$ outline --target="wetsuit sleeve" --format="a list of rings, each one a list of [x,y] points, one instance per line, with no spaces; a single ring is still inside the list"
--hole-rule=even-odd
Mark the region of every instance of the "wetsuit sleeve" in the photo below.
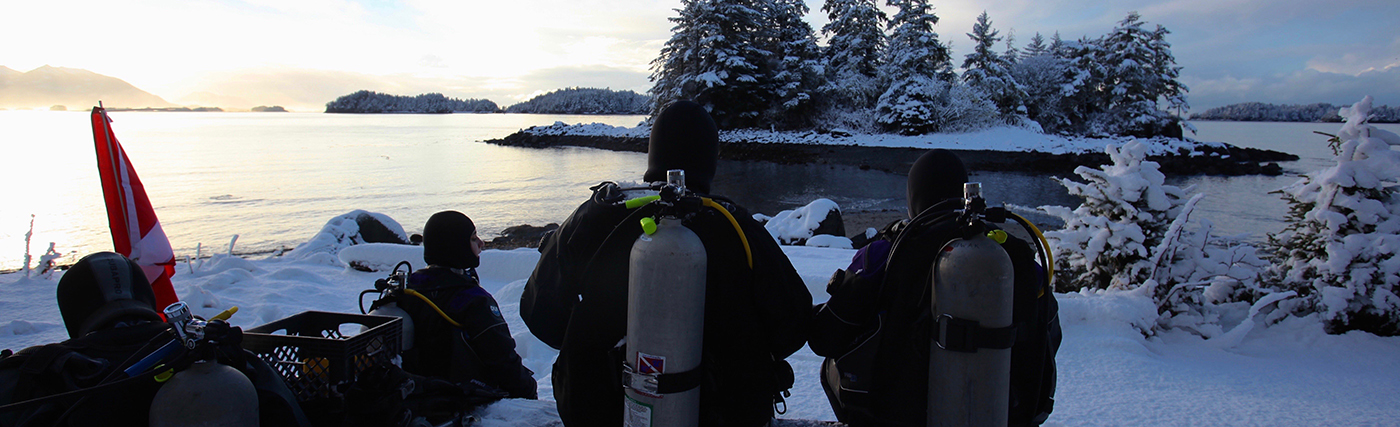
[[[868,331],[870,322],[874,320],[875,306],[880,284],[884,277],[884,264],[889,252],[890,240],[879,239],[872,242],[857,252],[847,269],[835,272],[828,283],[827,292],[830,296],[828,302],[815,306],[814,324],[808,344],[816,354],[827,357],[838,357],[852,347],[855,341]]]
[[[559,229],[542,240],[540,248],[541,256],[522,293],[519,313],[532,334],[546,344],[556,349],[561,349],[569,320],[580,293],[577,283],[575,263],[586,262],[575,259],[570,250],[568,243],[577,232],[579,217],[585,208],[585,204],[561,225]]]
[[[475,287],[463,292],[469,300],[461,310],[454,313],[454,317],[463,325],[462,334],[458,334],[458,339],[463,339],[482,364],[483,369],[481,373],[485,380],[502,388],[512,397],[533,399],[537,397],[536,384],[531,371],[523,366],[521,359],[515,350],[516,344],[502,315],[495,299],[483,289]]]
[[[754,283],[758,294],[756,300],[763,302],[762,310],[768,327],[773,333],[769,351],[780,360],[801,349],[807,342],[812,316],[812,297],[805,284],[786,255],[767,231],[744,212],[742,217],[737,215],[748,238],[754,260]]]

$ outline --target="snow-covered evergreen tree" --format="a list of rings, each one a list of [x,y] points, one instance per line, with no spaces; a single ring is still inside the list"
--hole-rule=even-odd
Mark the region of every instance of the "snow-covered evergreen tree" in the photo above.
[[[1185,86],[1176,80],[1179,70],[1164,38],[1169,32],[1160,26],[1154,31],[1146,30],[1139,14],[1132,12],[1101,40],[1100,61],[1105,67],[1101,98],[1108,106],[1106,114],[1091,118],[1091,128],[1101,129],[1107,133],[1149,137],[1163,134],[1178,135],[1180,130],[1168,129],[1181,123],[1177,115],[1159,108],[1159,101],[1167,103],[1167,107],[1180,110],[1186,107]]]
[[[1309,303],[1300,307],[1321,312],[1331,332],[1339,333],[1351,330],[1361,330],[1383,335],[1400,334],[1400,299],[1397,295],[1400,276],[1400,200],[1396,193],[1400,182],[1400,152],[1391,151],[1390,145],[1400,145],[1400,136],[1367,124],[1373,100],[1368,96],[1338,113],[1347,119],[1336,139],[1341,141],[1335,165],[1308,175],[1281,191],[1290,208],[1284,231],[1268,238],[1275,262],[1270,278],[1280,283],[1283,289],[1295,291]]]
[[[1022,60],[1038,56],[1049,54],[1051,51],[1051,47],[1045,44],[1045,38],[1038,32],[1032,37],[1030,42],[1022,52],[1021,57]]]
[[[888,129],[907,135],[915,135],[939,131],[947,124],[939,111],[948,108],[948,95],[955,77],[952,71],[949,49],[939,41],[933,27],[939,20],[926,0],[890,0],[889,5],[896,6],[900,9],[889,23],[891,34],[883,73],[889,81],[888,88],[877,101],[877,122]]]
[[[774,99],[765,116],[766,124],[786,129],[804,127],[809,123],[816,107],[816,98],[824,77],[820,59],[821,52],[817,44],[814,30],[803,18],[809,10],[804,0],[772,0],[769,6],[769,27],[773,33],[768,50],[772,52],[769,67],[772,71],[770,83]]]
[[[827,13],[829,21],[821,30],[829,41],[822,52],[827,81],[823,92],[829,94],[831,106],[850,110],[873,108],[877,99],[883,91],[879,83],[879,71],[883,62],[887,43],[883,30],[888,19],[874,0],[827,0],[821,9]]]
[[[1020,61],[1023,55],[1023,52],[1015,46],[1015,38],[1014,31],[1009,31],[1005,39],[1005,49],[1001,56],[1004,62],[1008,64],[1013,65]]]
[[[762,37],[770,33],[766,4],[761,0],[683,0],[679,15],[669,19],[675,23],[673,34],[652,64],[654,85],[650,92],[653,98],[653,116],[676,100],[691,99],[705,106],[720,127],[726,129],[746,127],[758,124],[761,115],[773,101],[767,63],[770,52],[762,49],[767,46]]]
[[[1156,162],[1146,160],[1147,146],[1134,140],[1121,148],[1109,144],[1106,151],[1113,163],[1097,169],[1081,166],[1074,172],[1087,182],[1081,183],[1066,179],[1057,179],[1072,195],[1084,198],[1084,202],[1074,210],[1060,206],[1044,206],[1040,209],[1065,221],[1064,229],[1045,233],[1055,251],[1057,291],[1066,292],[1086,288],[1105,289],[1109,288],[1126,289],[1139,286],[1154,275],[1153,249],[1161,244],[1169,226],[1181,210],[1185,192],[1180,188],[1163,184],[1165,178]]]
[[[973,51],[966,56],[962,66],[965,70],[962,77],[968,85],[984,94],[996,105],[999,112],[1007,123],[1019,123],[1015,118],[1027,113],[1024,103],[1026,96],[1025,90],[1013,77],[1009,69],[1011,64],[1007,61],[1006,56],[999,55],[992,50],[997,42],[1002,39],[998,36],[998,31],[991,28],[989,15],[984,11],[977,19],[972,32],[967,34],[974,43]]]

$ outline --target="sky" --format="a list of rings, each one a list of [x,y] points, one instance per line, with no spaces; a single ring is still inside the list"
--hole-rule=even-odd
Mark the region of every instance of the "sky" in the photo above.
[[[119,78],[177,104],[229,106],[277,105],[314,112],[336,97],[363,89],[403,95],[437,92],[460,98],[489,99],[504,107],[564,87],[597,87],[644,92],[650,87],[650,63],[668,38],[680,0],[402,0],[136,0],[132,1],[76,0],[40,1],[19,0],[8,3],[0,20],[0,64],[22,72],[45,65],[84,69]],[[951,42],[957,63],[972,47],[966,34],[984,9],[1001,35],[1014,35],[1017,46],[1024,46],[1036,32],[1071,39],[1104,35],[1130,11],[1138,11],[1150,25],[1165,25],[1194,111],[1239,102],[1350,104],[1371,93],[1379,104],[1400,105],[1400,2],[1389,0],[1000,0],[996,2],[931,1],[940,20],[935,29],[945,43]],[[819,0],[809,0],[809,21],[818,32],[827,21]]]

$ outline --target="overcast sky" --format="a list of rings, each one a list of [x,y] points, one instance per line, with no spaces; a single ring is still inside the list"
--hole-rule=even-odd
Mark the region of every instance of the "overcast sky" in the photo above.
[[[278,105],[315,112],[335,97],[363,89],[406,95],[437,91],[452,97],[490,99],[504,107],[562,87],[602,87],[643,92],[650,87],[648,65],[668,38],[678,0],[74,0],[14,1],[4,5],[0,21],[0,64],[22,72],[44,65],[85,69],[124,80],[175,103],[227,106]],[[1351,103],[1370,93],[1378,104],[1400,105],[1400,0],[1056,0],[934,1],[940,39],[952,45],[958,65],[972,44],[966,35],[984,8],[1002,35],[1013,34],[1021,47],[1037,32],[1072,39],[1104,35],[1130,11],[1138,11],[1147,23],[1166,26],[1194,110],[1247,101],[1282,103]],[[817,31],[827,20],[819,0],[808,0],[810,21]]]

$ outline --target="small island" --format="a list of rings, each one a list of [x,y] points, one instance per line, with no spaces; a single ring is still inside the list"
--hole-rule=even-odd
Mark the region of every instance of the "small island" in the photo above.
[[[446,114],[461,112],[476,113],[497,113],[502,111],[494,102],[487,100],[450,98],[440,93],[431,93],[414,96],[402,96],[363,90],[342,96],[331,102],[326,104],[326,113],[380,114],[385,113],[413,113]]]
[[[256,106],[251,109],[252,112],[288,112],[285,108],[281,106]]]

